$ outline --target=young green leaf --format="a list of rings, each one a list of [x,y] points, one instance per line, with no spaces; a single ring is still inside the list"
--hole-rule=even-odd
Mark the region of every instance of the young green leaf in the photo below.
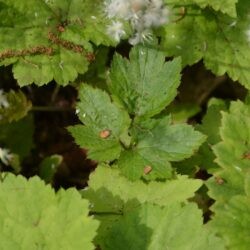
[[[86,85],[82,85],[79,95],[80,101],[77,106],[77,111],[79,118],[86,126],[74,126],[69,129],[79,145],[88,149],[88,155],[91,159],[99,161],[110,161],[118,159],[118,165],[126,176],[133,180],[138,179],[143,176],[145,180],[171,178],[173,173],[171,166],[170,161],[178,161],[190,157],[206,138],[198,132],[194,131],[192,127],[184,124],[175,125],[171,125],[170,117],[158,119],[148,119],[152,116],[160,112],[174,97],[176,93],[180,78],[180,61],[179,59],[166,63],[163,54],[152,49],[139,47],[133,48],[130,57],[130,62],[116,55],[111,71],[111,81],[110,85],[112,96],[115,101],[111,102],[109,95],[103,91]],[[159,64],[153,73],[149,68],[155,67],[151,63],[154,58]],[[122,106],[127,109],[133,119],[132,123],[127,113],[118,105],[123,102]],[[163,77],[172,81],[165,84]],[[165,86],[168,91],[166,93],[160,90]],[[128,95],[125,90],[133,91]],[[142,93],[147,90],[147,95]],[[145,172],[146,168],[151,170]]]
[[[0,182],[0,200],[1,204],[0,211],[0,249],[39,249],[43,248],[48,249],[80,249],[93,250],[94,246],[91,241],[95,237],[98,226],[97,221],[88,216],[88,202],[82,199],[76,190],[70,189],[66,191],[61,190],[56,194],[53,189],[38,178],[34,177],[28,180],[23,177],[10,174],[2,175],[3,182]]]
[[[204,141],[205,137],[200,133],[192,128],[192,127],[185,124],[179,124],[171,125],[169,117],[157,120],[153,120],[145,126],[141,124],[136,125],[137,140],[130,152],[123,151],[117,165],[122,169],[123,173],[131,179],[137,179],[141,176],[146,165],[150,165],[152,168],[150,175],[156,174],[157,178],[170,178],[172,174],[170,161],[179,161],[189,157],[195,152]]]
[[[118,158],[121,150],[121,146],[119,142],[119,137],[128,129],[130,122],[129,117],[125,110],[120,109],[113,103],[112,103],[108,94],[103,91],[84,84],[80,89],[79,94],[80,101],[77,106],[77,110],[79,118],[84,124],[68,128],[69,130],[75,138],[77,143],[82,147],[86,147],[89,151],[89,157],[94,160],[103,161],[110,161]]]
[[[78,145],[83,148],[87,148],[88,150],[88,157],[91,159],[98,161],[111,161],[115,159],[120,158],[119,157],[121,150],[121,146],[119,142],[114,136],[107,138],[101,138],[100,134],[92,129],[93,128],[81,125],[77,125],[68,128],[69,132],[71,133],[75,140]]]
[[[177,93],[177,88],[180,83],[181,62],[180,57],[169,62],[165,62],[165,57],[163,53],[146,47],[137,46],[132,49],[130,53],[130,61],[116,54],[113,60],[110,75],[110,80],[109,87],[111,92],[118,101],[127,109],[130,114],[140,117],[152,117],[160,112],[173,100]]]

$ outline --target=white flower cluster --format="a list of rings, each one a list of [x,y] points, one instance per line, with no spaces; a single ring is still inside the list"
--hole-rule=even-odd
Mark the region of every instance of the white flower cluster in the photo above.
[[[151,39],[152,35],[152,28],[160,26],[168,22],[169,10],[164,4],[162,0],[105,0],[105,12],[108,18],[112,19],[116,19],[109,27],[108,25],[107,33],[111,36],[118,42],[126,33],[124,29],[122,21],[128,21],[130,24],[135,34],[128,41],[133,45],[146,41]]]
[[[9,107],[9,103],[6,96],[3,91],[4,90],[0,90],[0,108],[8,108]]]
[[[8,149],[2,148],[0,146],[0,159],[5,165],[9,165],[13,157],[13,156]]]

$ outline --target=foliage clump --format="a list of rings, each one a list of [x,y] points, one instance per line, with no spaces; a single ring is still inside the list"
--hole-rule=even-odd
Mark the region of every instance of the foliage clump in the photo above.
[[[250,72],[250,0],[134,0],[0,0],[0,250],[35,249],[166,250],[223,250],[248,250],[250,243]]]

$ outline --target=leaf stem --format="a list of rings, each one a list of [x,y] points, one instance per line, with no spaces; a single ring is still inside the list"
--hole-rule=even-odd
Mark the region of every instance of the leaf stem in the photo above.
[[[58,94],[58,93],[60,89],[60,85],[58,84],[56,84],[56,86],[53,92],[52,91],[51,99],[51,103],[54,103]]]

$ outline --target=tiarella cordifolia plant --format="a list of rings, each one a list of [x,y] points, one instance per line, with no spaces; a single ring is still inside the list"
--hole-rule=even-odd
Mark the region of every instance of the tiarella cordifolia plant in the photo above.
[[[78,116],[85,126],[76,126],[69,129],[80,146],[88,149],[88,154],[91,159],[103,162],[115,162],[124,174],[131,179],[137,179],[141,177],[152,179],[160,179],[171,178],[173,174],[170,161],[179,161],[192,155],[205,139],[199,132],[195,132],[191,126],[178,124],[173,126],[170,115],[160,115],[161,111],[171,102],[176,95],[178,85],[180,84],[180,78],[181,62],[179,58],[175,59],[174,61],[165,63],[164,55],[156,50],[144,48],[139,46],[132,49],[130,55],[130,61],[118,55],[114,57],[109,76],[109,81],[108,86],[112,96],[112,102],[107,93],[89,86],[83,85],[80,90],[80,102],[77,107],[79,109]]]
[[[44,249],[87,250],[166,250],[248,250],[250,245],[250,93],[250,0],[26,0],[0,0],[0,215],[0,249],[7,250],[17,249],[24,250]]]

